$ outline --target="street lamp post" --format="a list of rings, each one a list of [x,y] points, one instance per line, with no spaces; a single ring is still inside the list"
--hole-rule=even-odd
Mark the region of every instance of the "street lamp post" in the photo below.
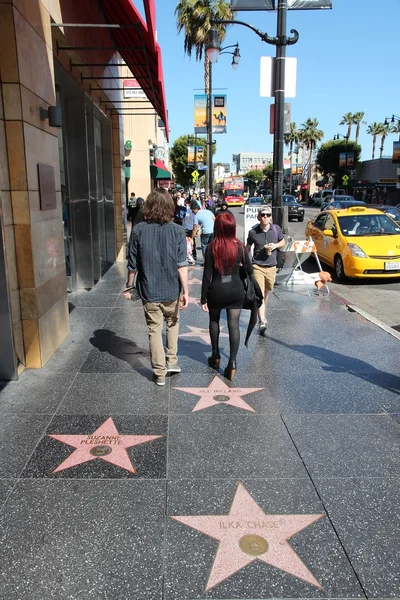
[[[345,170],[347,176],[349,169],[347,164],[348,152],[347,153],[348,147],[349,135],[337,134],[336,134],[333,139],[335,141],[341,140],[339,139],[342,138],[345,140],[346,156],[346,163]],[[345,188],[347,192],[347,184],[345,187]],[[340,159],[339,161],[339,168],[340,166]]]
[[[243,21],[231,20],[211,20],[211,24],[236,24],[244,26],[255,32],[264,42],[276,46],[275,72],[274,83],[275,109],[274,126],[274,157],[273,164],[274,168],[273,185],[273,209],[274,221],[281,226],[283,225],[283,208],[282,204],[283,186],[283,165],[284,143],[284,101],[285,91],[284,87],[285,73],[286,46],[295,44],[299,38],[299,33],[295,30],[291,28],[292,37],[286,36],[287,14],[287,0],[278,0],[278,6],[277,33],[276,37],[272,37],[249,24]],[[208,48],[213,50],[217,57],[220,46],[216,29],[210,29],[213,33],[209,39]],[[210,44],[211,40],[213,45]]]
[[[240,58],[240,52],[238,43],[234,45],[230,45],[220,49],[220,44],[217,31],[215,29],[211,28],[209,32],[206,51],[209,62],[208,93],[207,98],[207,146],[208,150],[207,157],[207,162],[209,189],[209,193],[212,194],[213,190],[213,168],[212,147],[213,143],[212,136],[212,65],[219,60],[218,59],[221,54],[229,54],[233,56],[231,66],[235,71],[238,66]],[[230,48],[236,48],[233,52],[226,51]]]

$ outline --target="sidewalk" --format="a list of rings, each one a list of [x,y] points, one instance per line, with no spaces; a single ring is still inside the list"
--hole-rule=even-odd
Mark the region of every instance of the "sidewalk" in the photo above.
[[[181,318],[180,353],[181,374],[168,379],[165,388],[156,387],[151,380],[146,327],[140,302],[127,302],[121,295],[126,276],[125,265],[114,265],[93,291],[71,294],[71,334],[43,371],[25,371],[18,382],[0,385],[0,482],[2,579],[0,597],[9,600],[154,600],[302,598],[357,599],[389,599],[400,598],[399,534],[400,342],[355,313],[344,310],[328,296],[309,296],[300,285],[292,291],[278,285],[269,305],[267,337],[252,336],[249,350],[241,346],[235,380],[232,385],[221,376],[227,361],[227,326],[223,321],[221,373],[209,369],[208,318],[193,301],[200,293],[201,268],[190,269],[192,302]],[[243,340],[249,314],[242,312]]]

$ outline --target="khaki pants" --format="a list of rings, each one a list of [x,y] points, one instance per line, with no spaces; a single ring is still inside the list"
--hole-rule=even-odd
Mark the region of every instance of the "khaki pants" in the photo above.
[[[154,303],[148,302],[143,304],[146,322],[148,327],[148,331],[150,351],[150,358],[154,375],[164,377],[166,374],[166,363],[174,366],[177,362],[177,357],[179,326],[179,296],[176,300],[165,302],[158,302]],[[164,350],[162,336],[164,318],[166,323],[166,342],[167,350],[166,355]]]

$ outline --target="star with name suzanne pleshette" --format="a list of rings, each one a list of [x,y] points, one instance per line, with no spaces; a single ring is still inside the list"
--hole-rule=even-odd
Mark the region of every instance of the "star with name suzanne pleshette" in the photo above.
[[[191,412],[199,411],[217,404],[227,404],[235,407],[254,412],[256,411],[242,398],[246,395],[257,391],[261,391],[264,388],[233,388],[229,387],[216,375],[210,384],[207,388],[187,388],[175,387],[177,390],[200,396],[200,399]]]
[[[191,331],[183,334],[179,334],[180,339],[181,338],[198,337],[202,340],[208,344],[211,344],[210,339],[209,330],[204,328],[195,327],[187,325],[187,326]],[[229,337],[228,334],[224,333],[220,333],[220,337]],[[222,331],[223,327],[221,327]]]
[[[64,435],[54,434],[48,436],[77,449],[53,471],[55,473],[99,458],[107,462],[120,467],[134,474],[136,471],[131,462],[126,449],[138,445],[163,437],[162,435],[120,435],[116,428],[111,416],[94,432],[90,434],[80,435],[72,435],[68,434]]]
[[[322,587],[297,554],[292,548],[289,543],[290,538],[310,525],[322,518],[325,514],[266,514],[255,501],[243,485],[239,483],[228,515],[192,516],[173,516],[172,518],[218,541],[219,543],[206,587],[206,592],[255,560],[259,560],[320,589]]]

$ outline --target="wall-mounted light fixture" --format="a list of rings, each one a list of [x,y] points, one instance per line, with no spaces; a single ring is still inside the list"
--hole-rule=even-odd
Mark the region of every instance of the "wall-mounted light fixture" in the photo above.
[[[43,121],[47,119],[49,120],[49,126],[58,128],[62,127],[61,108],[60,106],[49,106],[47,110],[40,106],[40,119]]]

